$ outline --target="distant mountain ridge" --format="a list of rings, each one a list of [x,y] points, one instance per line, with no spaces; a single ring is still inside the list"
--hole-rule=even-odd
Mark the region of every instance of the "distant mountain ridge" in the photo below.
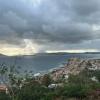
[[[8,55],[0,54],[0,56],[6,56]]]
[[[100,52],[85,52],[85,54],[100,54]]]
[[[40,56],[53,55],[59,55],[72,54],[100,54],[100,52],[89,52],[79,53],[75,53],[63,52],[59,52],[55,53],[38,53],[30,55],[13,55],[14,57],[27,56]],[[8,55],[0,54],[0,56],[7,56],[8,58]]]

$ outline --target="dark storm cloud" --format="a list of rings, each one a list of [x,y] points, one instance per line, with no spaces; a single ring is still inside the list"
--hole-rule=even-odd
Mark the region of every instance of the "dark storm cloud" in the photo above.
[[[71,0],[72,4],[72,8],[75,12],[81,16],[87,16],[99,11],[100,9],[99,5],[100,7],[100,1],[98,0]]]
[[[98,0],[0,0],[0,41],[2,41],[6,42],[10,44],[17,44],[22,43],[23,39],[31,39],[35,41],[36,43],[41,44],[56,43],[60,43],[67,44],[65,43],[71,44],[76,43],[76,44],[84,41],[93,40],[97,38],[99,34],[96,34],[95,30],[92,29],[93,25],[99,25],[100,21],[100,1]],[[40,1],[41,2],[33,3],[36,1]]]

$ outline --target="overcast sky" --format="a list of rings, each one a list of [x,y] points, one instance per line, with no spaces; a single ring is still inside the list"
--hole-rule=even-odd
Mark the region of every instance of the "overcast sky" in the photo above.
[[[22,54],[31,54],[39,52],[66,51],[78,52],[78,51],[82,52],[83,51],[100,51],[100,0],[0,0],[0,53],[7,54],[7,55]]]

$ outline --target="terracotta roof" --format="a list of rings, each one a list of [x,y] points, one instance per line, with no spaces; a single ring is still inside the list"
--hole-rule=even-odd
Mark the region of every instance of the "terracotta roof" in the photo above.
[[[6,85],[0,85],[0,91],[6,91],[7,87]]]

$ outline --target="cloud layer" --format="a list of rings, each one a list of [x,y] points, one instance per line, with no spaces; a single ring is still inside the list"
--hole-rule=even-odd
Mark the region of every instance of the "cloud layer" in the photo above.
[[[40,51],[50,50],[63,49],[90,49],[100,49],[100,48],[98,48],[97,41],[99,41],[100,36],[99,32],[100,28],[100,1],[98,0],[0,0],[0,44],[7,44],[19,46],[24,47],[26,46],[26,44],[23,40],[27,39],[32,41],[33,45],[36,44],[40,47]],[[91,45],[93,41],[94,45]],[[57,48],[57,44],[61,44],[58,46]],[[91,47],[88,47],[88,43],[89,45]]]

